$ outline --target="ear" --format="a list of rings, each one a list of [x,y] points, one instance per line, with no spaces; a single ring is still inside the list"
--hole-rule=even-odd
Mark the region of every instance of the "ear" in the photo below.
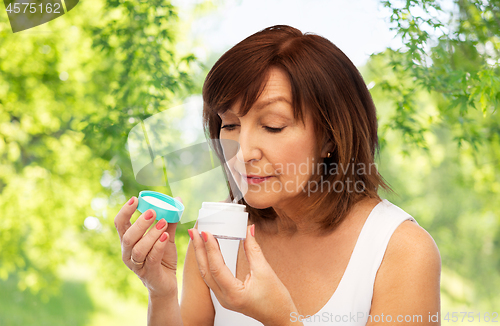
[[[327,158],[329,152],[333,152],[335,149],[335,144],[332,140],[328,140],[326,141],[325,141],[323,146],[321,150],[321,158]]]

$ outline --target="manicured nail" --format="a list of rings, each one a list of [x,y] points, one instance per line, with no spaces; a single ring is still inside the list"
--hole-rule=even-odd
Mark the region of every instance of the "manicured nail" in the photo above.
[[[254,237],[256,236],[254,234],[255,230],[255,226],[253,223],[250,228],[250,232],[253,238]]]
[[[193,233],[192,229],[188,229],[188,233],[192,241],[193,239],[194,241],[194,237],[192,231]]]
[[[128,201],[128,205],[132,205],[133,204],[135,199],[134,196]]]
[[[156,224],[156,228],[159,230],[163,228],[166,225],[166,221],[163,219],[162,219]]]
[[[206,234],[203,230],[201,233],[201,235],[202,237],[205,242],[209,241],[208,240],[208,237],[207,232]]]
[[[149,219],[153,218],[154,214],[153,210],[148,210],[146,213],[145,218],[144,216],[145,220],[151,220]]]
[[[163,232],[161,236],[160,237],[160,242],[164,242],[167,238],[167,236],[168,236],[166,232]]]

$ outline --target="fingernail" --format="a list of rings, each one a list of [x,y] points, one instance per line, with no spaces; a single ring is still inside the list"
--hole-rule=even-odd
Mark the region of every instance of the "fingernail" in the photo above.
[[[202,230],[201,235],[202,237],[205,242],[209,241],[208,240],[208,235],[203,231]]]
[[[254,236],[254,231],[255,233],[254,229],[255,231],[255,226],[253,223],[252,226],[250,228],[250,232],[252,236],[253,238]]]
[[[153,218],[154,215],[153,210],[148,210],[146,213],[145,218],[144,216],[145,220],[151,220],[149,219]]]
[[[135,200],[134,196],[128,201],[128,205],[132,205],[134,202],[134,198]]]
[[[194,241],[194,237],[192,231],[193,233],[192,229],[188,229],[188,233],[192,241],[193,239]]]
[[[160,237],[160,242],[164,242],[167,238],[167,234],[165,231]]]
[[[156,224],[156,228],[159,230],[163,228],[166,225],[166,221],[163,219],[162,219]]]

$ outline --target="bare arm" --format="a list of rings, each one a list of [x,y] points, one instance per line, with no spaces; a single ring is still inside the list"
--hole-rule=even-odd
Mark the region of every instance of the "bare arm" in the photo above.
[[[196,259],[192,242],[190,239],[186,255],[183,274],[183,284],[181,298],[181,305],[180,310],[184,326],[212,326],[214,323],[215,313],[211,297],[209,288],[203,280],[200,273]]]
[[[183,275],[183,285],[181,297],[181,303],[179,306],[178,296],[161,297],[149,296],[148,315],[148,326],[163,326],[167,325],[180,326],[211,326],[214,322],[215,313],[212,302],[209,289],[201,277],[197,264],[192,244],[190,240],[186,254]]]
[[[177,296],[173,297],[168,297],[164,298],[160,297],[152,297],[150,294],[149,298],[148,313],[148,325],[151,326],[163,326],[167,325],[178,326],[184,326],[181,316],[179,304]]]
[[[389,324],[388,318],[392,319],[392,323],[420,326],[435,325],[440,325],[440,315],[436,322],[429,317],[440,313],[440,284],[441,262],[439,251],[434,241],[427,231],[411,221],[404,221],[395,231],[390,240],[383,260],[376,277],[371,312],[366,326],[383,325]]]

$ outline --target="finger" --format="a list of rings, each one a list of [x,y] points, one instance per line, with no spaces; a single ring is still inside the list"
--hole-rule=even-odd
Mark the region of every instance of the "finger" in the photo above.
[[[249,263],[250,270],[255,271],[270,267],[270,266],[264,256],[260,246],[255,239],[254,235],[252,235],[252,232],[255,232],[255,225],[253,224],[247,227],[246,239],[244,240],[244,244],[245,254]]]
[[[171,243],[175,243],[175,238],[176,228],[178,223],[169,223],[166,231],[169,235],[169,240]],[[178,200],[182,203],[183,203],[181,197],[176,197],[174,198]]]
[[[212,277],[219,287],[224,295],[228,293],[240,290],[243,288],[243,283],[239,280],[235,278],[228,267],[225,263],[217,241],[210,232],[203,232],[203,235],[206,239],[205,244],[205,248],[207,255],[207,259],[210,272]]]
[[[159,272],[161,271],[160,267],[163,255],[167,246],[168,242],[169,235],[165,232],[161,232],[161,234],[155,242],[149,253],[146,258],[147,260],[144,266],[148,271],[155,271]]]
[[[175,236],[176,230],[178,223],[168,223],[168,225],[166,231],[169,235],[169,242],[174,243],[175,243]]]
[[[156,213],[153,209],[149,209],[143,213],[125,233],[122,238],[122,260],[129,266],[131,266],[127,263],[133,264],[130,261],[131,253],[132,249],[135,245],[143,236],[149,227],[153,224],[155,220]],[[141,261],[135,260],[139,262]]]
[[[146,258],[152,249],[152,248],[162,234],[167,228],[167,223],[164,219],[160,219],[154,227],[153,227],[133,246],[131,254],[131,260],[138,262],[145,262]]]
[[[196,259],[197,261],[201,276],[205,282],[213,291],[216,295],[221,293],[220,289],[217,283],[213,279],[212,275],[211,275],[206,251],[204,241],[201,236],[196,229],[192,229],[193,238],[192,241]]]
[[[114,222],[121,241],[124,234],[128,229],[131,225],[130,219],[136,209],[137,205],[136,197],[134,195],[128,202],[124,204],[116,216]]]

